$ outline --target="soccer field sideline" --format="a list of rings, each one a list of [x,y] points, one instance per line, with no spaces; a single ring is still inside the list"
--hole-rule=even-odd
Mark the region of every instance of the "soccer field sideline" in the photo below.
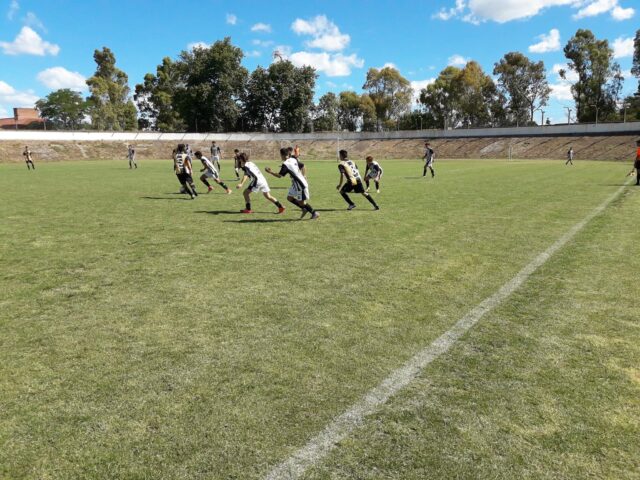
[[[415,354],[405,365],[394,371],[376,387],[368,392],[362,399],[330,423],[322,432],[315,436],[304,446],[266,475],[264,480],[295,480],[302,477],[306,471],[322,460],[337,445],[381,406],[415,379],[424,369],[430,363],[446,352],[486,315],[510,296],[526,282],[528,278],[550,259],[554,254],[568,243],[592,220],[604,211],[612,202],[618,198],[630,182],[627,182],[582,220],[562,236],[492,295],[484,300],[432,343]]]

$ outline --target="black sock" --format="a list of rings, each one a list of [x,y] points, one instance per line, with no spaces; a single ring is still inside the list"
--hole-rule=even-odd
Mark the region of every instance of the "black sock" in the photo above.
[[[371,195],[365,195],[365,197],[373,206],[377,208],[378,207],[375,201]]]
[[[251,203],[249,202],[246,203],[246,208],[247,210],[251,210]]]
[[[202,181],[207,187],[211,187],[210,186],[209,182],[205,179],[203,179]]]
[[[278,208],[283,208],[282,204],[278,201],[276,199],[275,204]]]
[[[354,205],[353,203],[347,194],[343,192],[340,192],[341,195],[344,199],[349,205]]]
[[[423,176],[426,176],[427,169],[426,165],[423,171]]]
[[[376,190],[379,190],[380,186],[379,187],[379,183],[380,182],[376,181],[375,180]]]
[[[288,201],[294,205],[299,208],[303,208],[301,206],[296,199],[288,199]]]
[[[365,178],[366,187],[369,188],[370,184],[370,182],[368,178],[366,180]]]
[[[308,211],[308,212],[312,214],[316,212],[315,211],[309,204],[305,204],[307,205],[304,205],[304,209]]]
[[[219,185],[226,190],[229,190],[227,186],[224,182],[219,182]]]

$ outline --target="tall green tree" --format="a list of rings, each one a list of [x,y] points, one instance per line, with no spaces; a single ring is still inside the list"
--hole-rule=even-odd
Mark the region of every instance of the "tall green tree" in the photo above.
[[[35,105],[39,112],[41,117],[48,121],[50,126],[56,129],[73,130],[78,129],[82,124],[87,111],[87,105],[81,94],[75,91],[68,89],[60,89],[50,93],[45,98],[37,101]]]
[[[631,72],[638,81],[638,88],[634,95],[630,95],[625,98],[621,109],[623,117],[630,120],[636,121],[640,120],[640,29],[636,31],[634,39],[634,51]]]
[[[236,129],[241,111],[241,100],[249,73],[241,64],[244,55],[242,50],[231,43],[231,39],[228,37],[223,40],[217,41],[209,47],[199,48],[181,52],[177,63],[180,70],[179,88],[174,92],[175,106],[180,116],[186,122],[188,131],[230,131]]]
[[[613,52],[609,45],[607,40],[598,40],[590,30],[579,29],[564,47],[564,53],[569,62],[569,68],[577,74],[578,79],[572,87],[572,93],[575,101],[578,121],[583,122],[595,121],[597,114],[602,120],[615,115],[617,111],[617,102],[621,93],[623,79],[619,64],[614,61]]]
[[[311,113],[315,84],[317,76],[314,69],[308,66],[296,67],[289,61],[279,61],[271,64],[268,68],[258,67],[252,72],[247,83],[244,97],[244,119],[249,130],[256,130],[301,132],[306,130],[311,119]]]
[[[143,128],[166,132],[179,132],[185,130],[186,125],[177,108],[175,98],[176,94],[183,86],[180,66],[169,58],[165,57],[161,64],[157,66],[156,75],[149,73],[145,75],[143,83],[136,85],[134,97],[140,114],[139,123]]]
[[[339,100],[335,93],[331,92],[328,92],[320,98],[317,105],[314,109],[314,117],[313,122],[315,131],[336,131],[339,127],[338,117],[339,107]]]
[[[390,128],[394,128],[398,119],[405,113],[410,110],[412,98],[412,89],[409,81],[401,75],[399,71],[392,67],[385,67],[379,70],[375,68],[370,68],[367,74],[366,80],[362,88],[367,92],[375,107],[376,113],[376,119],[378,130],[383,127]]]
[[[94,129],[115,131],[126,130],[133,130],[137,128],[137,114],[135,106],[131,100],[127,74],[115,66],[116,62],[115,56],[109,48],[103,46],[103,50],[94,50],[94,60],[97,65],[96,73],[86,81],[90,92],[88,100],[88,112],[91,117],[92,125]]]
[[[454,66],[449,66],[442,70],[434,82],[430,84],[420,92],[419,101],[424,106],[425,114],[431,124],[438,128],[446,128],[451,126],[455,126],[457,114],[459,109],[458,102],[460,94],[457,90],[459,86],[457,79],[461,73],[461,69]]]
[[[536,110],[547,105],[551,91],[546,76],[544,61],[534,62],[520,52],[508,52],[494,67],[493,74],[498,76],[498,85],[501,93],[507,97],[510,116],[513,122],[523,124],[534,121],[534,114]]]

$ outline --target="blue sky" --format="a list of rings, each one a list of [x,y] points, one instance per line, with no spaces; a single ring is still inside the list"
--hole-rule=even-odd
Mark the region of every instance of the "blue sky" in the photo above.
[[[248,69],[270,64],[275,48],[297,64],[310,64],[318,69],[317,95],[349,89],[360,92],[368,68],[393,64],[419,90],[449,64],[461,65],[467,59],[477,60],[489,74],[494,64],[508,51],[521,51],[533,59],[545,62],[554,91],[545,115],[557,123],[566,120],[565,106],[573,107],[569,92],[570,84],[557,78],[557,70],[566,64],[562,48],[579,27],[591,29],[597,37],[608,39],[627,78],[625,93],[635,92],[637,81],[628,75],[631,66],[634,35],[640,8],[637,0],[446,0],[428,1],[408,0],[292,1],[154,0],[0,0],[0,117],[9,115],[13,106],[26,106],[57,88],[84,88],[83,81],[96,70],[92,57],[94,49],[107,46],[115,52],[118,66],[128,74],[131,86],[141,82],[145,73],[152,72],[164,56],[176,57],[180,51],[199,43],[208,44],[227,36],[247,53],[244,63]]]

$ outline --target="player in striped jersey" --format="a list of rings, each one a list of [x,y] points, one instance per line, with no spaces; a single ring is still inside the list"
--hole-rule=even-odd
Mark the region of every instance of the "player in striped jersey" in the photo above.
[[[279,179],[289,174],[291,181],[291,186],[289,190],[287,200],[302,210],[301,220],[307,213],[311,213],[311,219],[317,219],[320,215],[306,202],[310,199],[308,184],[307,180],[302,173],[298,160],[290,155],[288,148],[281,148],[280,152],[282,163],[279,173],[274,172],[270,167],[266,167],[265,171]]]
[[[221,172],[221,169],[220,162],[222,154],[221,150],[219,146],[217,146],[215,140],[214,142],[213,140],[210,148],[211,156],[211,162],[212,162],[214,166],[216,166],[218,172]]]
[[[23,154],[24,158],[25,156],[25,161],[29,171],[31,169],[35,170],[35,166],[32,159],[32,153],[28,146],[25,146],[25,147]]]
[[[348,193],[353,192],[362,194],[373,206],[375,210],[379,210],[380,208],[372,197],[365,191],[360,174],[355,163],[348,159],[348,152],[345,150],[339,150],[339,165],[340,179],[337,188],[342,196],[348,204],[348,211],[357,208],[348,195]],[[345,178],[344,186],[342,185]]]
[[[199,171],[204,172],[200,177],[200,180],[206,185],[208,189],[207,193],[211,192],[213,188],[206,178],[212,179],[216,183],[221,186],[225,190],[227,194],[231,194],[232,192],[227,186],[220,178],[219,172],[214,165],[207,157],[203,156],[201,151],[196,151],[195,154],[196,158],[202,162],[203,168]]]
[[[185,192],[189,194],[192,199],[195,199],[198,195],[195,188],[192,177],[192,167],[190,157],[185,152],[185,145],[180,143],[177,147],[176,153],[174,156],[174,171]]]
[[[239,161],[244,174],[240,183],[236,188],[241,189],[246,181],[250,180],[248,187],[244,190],[243,194],[246,204],[246,208],[240,213],[252,214],[253,212],[251,208],[250,193],[262,192],[265,198],[272,203],[278,208],[278,214],[284,213],[285,207],[275,198],[270,193],[270,189],[266,180],[258,167],[254,163],[249,161],[249,155],[243,152],[238,155]]]
[[[136,170],[138,167],[135,158],[136,154],[135,149],[132,145],[128,145],[128,152],[127,156],[129,163],[129,168],[131,169],[135,167]]]
[[[373,156],[367,156],[366,159],[365,180],[366,186],[366,192],[369,193],[370,184],[370,180],[373,179],[375,183],[377,193],[380,193],[380,182],[383,171],[381,167],[378,162],[374,161]]]

